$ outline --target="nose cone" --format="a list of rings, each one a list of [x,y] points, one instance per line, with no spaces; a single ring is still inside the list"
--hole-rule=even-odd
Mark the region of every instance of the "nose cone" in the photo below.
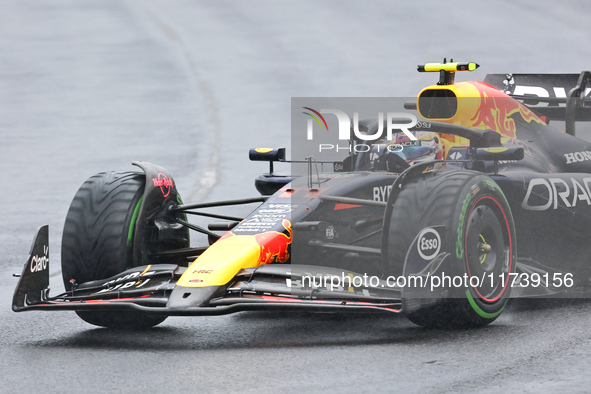
[[[243,269],[257,267],[264,264],[275,263],[284,263],[288,261],[290,256],[289,249],[292,239],[291,223],[284,219],[281,224],[282,228],[288,234],[278,231],[268,231],[252,234],[236,234],[229,232],[211,246],[189,266],[176,284],[168,303],[169,308],[181,308],[207,306],[212,298],[223,296],[227,287],[231,284],[234,277]]]

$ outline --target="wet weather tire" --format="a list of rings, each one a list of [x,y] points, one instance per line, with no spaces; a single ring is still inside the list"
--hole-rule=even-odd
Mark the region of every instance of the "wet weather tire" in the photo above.
[[[384,240],[387,250],[384,267],[388,275],[401,275],[407,252],[416,236],[425,228],[435,226],[444,226],[445,235],[441,251],[449,251],[447,266],[451,270],[444,273],[451,277],[478,277],[478,287],[476,278],[467,286],[450,286],[447,297],[426,302],[423,307],[410,313],[408,317],[412,322],[425,327],[447,328],[476,327],[487,325],[496,319],[503,310],[508,300],[510,289],[502,279],[515,271],[516,244],[514,224],[509,205],[501,189],[491,178],[476,172],[461,170],[448,170],[421,174],[418,179],[403,188],[391,209]]]
[[[133,237],[135,221],[144,191],[145,177],[142,173],[132,172],[104,172],[91,177],[80,187],[71,204],[65,222],[62,241],[62,274],[66,290],[71,290],[73,281],[79,284],[90,281],[108,278],[133,267]],[[110,328],[129,329],[145,329],[161,323],[167,317],[150,315],[136,311],[78,311],[77,314],[85,321],[91,324]]]

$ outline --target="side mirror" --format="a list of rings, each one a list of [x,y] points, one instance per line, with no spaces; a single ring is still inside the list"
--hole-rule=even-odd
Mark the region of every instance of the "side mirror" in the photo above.
[[[271,148],[252,148],[249,152],[249,159],[252,161],[271,161],[269,162],[278,161],[285,161],[285,154],[286,148],[279,148],[275,149]]]
[[[249,150],[249,159],[252,161],[269,161],[269,174],[273,174],[273,162],[278,161],[285,161],[285,148],[279,148],[275,149],[271,148],[253,148]]]

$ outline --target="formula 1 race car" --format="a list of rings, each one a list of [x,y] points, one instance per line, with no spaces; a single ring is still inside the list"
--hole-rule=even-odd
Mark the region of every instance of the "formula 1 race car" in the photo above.
[[[62,243],[62,272],[66,293],[49,297],[48,226],[40,227],[14,293],[13,310],[74,310],[85,322],[106,327],[140,329],[157,325],[170,315],[216,315],[248,310],[279,309],[331,312],[371,312],[402,313],[419,325],[433,327],[474,327],[489,324],[501,314],[509,298],[583,294],[591,276],[591,144],[575,137],[575,120],[591,121],[587,95],[591,73],[559,75],[514,74],[488,75],[484,82],[454,82],[455,72],[475,70],[478,64],[448,62],[419,65],[419,72],[439,72],[439,83],[422,90],[415,101],[404,104],[407,110],[417,112],[420,119],[389,138],[383,137],[392,119],[362,120],[351,126],[350,146],[372,141],[368,149],[351,149],[344,160],[332,162],[332,172],[315,173],[314,159],[307,158],[307,175],[281,175],[273,172],[273,162],[287,162],[285,149],[251,149],[250,160],[270,162],[271,170],[254,181],[261,197],[184,205],[172,177],[164,168],[144,162],[134,162],[143,172],[104,172],[89,178],[75,195],[66,218]],[[210,209],[243,204],[258,204],[247,217],[234,217]],[[208,241],[203,246],[190,246],[189,229],[206,235]],[[188,221],[187,214],[219,220],[204,226]],[[306,107],[306,116],[326,125],[322,112]],[[566,133],[549,125],[564,120]]]

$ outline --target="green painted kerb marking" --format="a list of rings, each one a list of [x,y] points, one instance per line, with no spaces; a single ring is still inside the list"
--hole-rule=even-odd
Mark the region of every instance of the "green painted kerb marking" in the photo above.
[[[498,311],[494,313],[489,313],[482,310],[476,303],[471,295],[468,288],[467,290],[466,288],[466,296],[468,300],[468,301],[476,313],[483,318],[487,319],[491,319],[496,317],[503,311],[506,304]]]
[[[138,202],[134,210],[130,224],[127,241],[127,247],[130,247],[132,243],[135,226],[135,224],[140,208],[143,199],[143,195]]]

